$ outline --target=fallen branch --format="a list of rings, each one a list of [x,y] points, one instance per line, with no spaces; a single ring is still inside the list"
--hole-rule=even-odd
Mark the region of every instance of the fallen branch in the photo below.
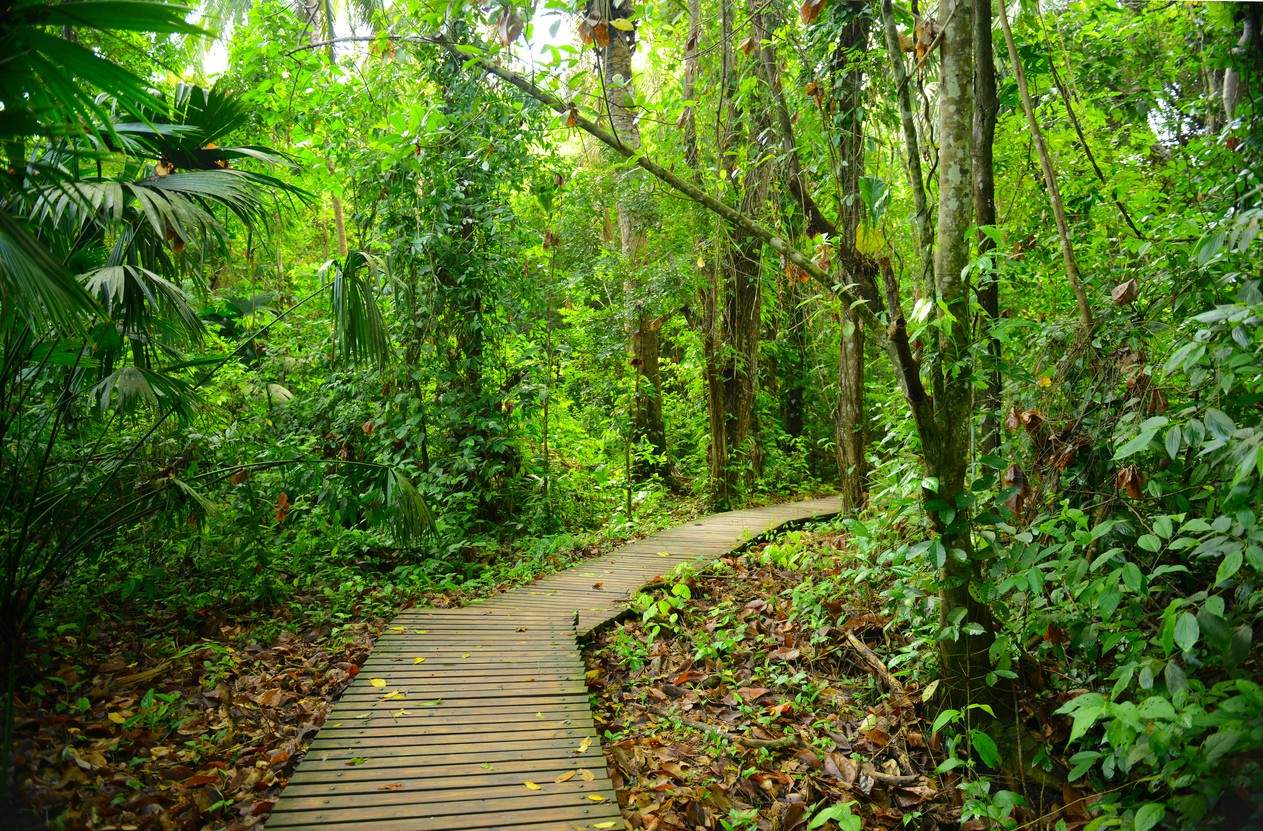
[[[686,726],[705,732],[715,733],[729,740],[747,747],[756,748],[780,749],[798,745],[800,741],[797,735],[791,734],[773,739],[764,739],[732,733],[714,725],[673,715],[654,708],[647,708],[652,712],[662,718],[676,719]]]
[[[848,642],[869,667],[894,694],[899,695],[906,694],[905,688],[891,673],[878,656],[852,632],[848,632],[846,636]]]

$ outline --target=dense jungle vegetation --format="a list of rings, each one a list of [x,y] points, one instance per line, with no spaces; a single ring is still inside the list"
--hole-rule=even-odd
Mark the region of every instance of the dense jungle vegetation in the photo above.
[[[731,744],[672,722],[736,772],[619,793],[631,828],[1241,829],[1263,825],[1263,242],[1263,6],[1130,0],[616,0],[464,3],[423,0],[213,0],[191,9],[156,0],[0,0],[0,570],[6,828],[257,828],[327,710],[392,614],[410,603],[460,603],[701,513],[840,492],[845,514],[639,596],[630,622],[602,636],[593,692],[612,743],[637,732],[621,697],[712,678],[752,728],[801,737],[797,755]],[[859,633],[882,669],[828,662]],[[759,646],[776,621],[797,625],[802,643]],[[614,769],[678,770],[627,752]]]

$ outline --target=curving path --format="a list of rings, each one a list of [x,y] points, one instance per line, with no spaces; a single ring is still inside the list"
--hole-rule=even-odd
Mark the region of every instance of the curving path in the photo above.
[[[637,589],[682,561],[723,555],[759,535],[786,524],[836,514],[840,505],[834,497],[714,515],[637,541],[520,588],[460,608],[406,610],[395,619],[377,643],[369,659],[336,705],[271,813],[267,829],[328,829],[332,831],[451,831],[475,829],[594,831],[624,827],[590,712],[584,670],[577,639],[622,613]]]

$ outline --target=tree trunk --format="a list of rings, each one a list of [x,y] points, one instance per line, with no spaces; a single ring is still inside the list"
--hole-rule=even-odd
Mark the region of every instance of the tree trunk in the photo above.
[[[632,409],[631,440],[636,449],[647,443],[650,454],[648,460],[639,455],[633,470],[639,479],[665,472],[666,454],[665,429],[662,413],[659,355],[659,321],[653,320],[639,299],[636,277],[643,263],[646,240],[644,223],[635,194],[643,177],[638,170],[625,174],[617,207],[621,248],[626,274],[624,284],[628,305],[628,325],[634,369],[640,373]],[[632,10],[630,3],[616,8],[610,0],[598,0],[593,5],[601,20],[607,23],[608,45],[601,52],[603,98],[612,133],[620,143],[634,151],[640,148],[640,131],[631,108],[633,100],[632,54],[635,43],[635,31],[623,31],[608,24],[615,17],[630,17]]]
[[[974,0],[974,46],[976,62],[974,74],[973,159],[973,197],[977,227],[994,226],[997,222],[993,157],[994,134],[999,110],[993,50],[991,14],[991,0]],[[980,451],[993,454],[999,450],[1002,403],[1001,343],[989,330],[999,320],[999,277],[993,272],[977,290],[980,305],[985,316],[984,323],[988,328],[987,338],[988,356],[990,364],[984,396]],[[977,235],[978,252],[982,254],[994,249],[994,240],[980,230]]]
[[[754,436],[761,302],[761,241],[747,236],[732,241],[728,249],[723,327],[726,338],[726,354],[723,371],[727,425],[725,435],[728,459],[749,462],[745,466],[747,486],[757,466],[753,462],[750,444]],[[738,472],[733,470],[730,475],[736,476]]]
[[[1043,174],[1058,232],[1064,266],[1075,297],[1085,335],[1093,326],[1093,317],[1087,293],[1082,281],[1075,256],[1053,161],[1034,112],[1034,107],[1028,88],[1025,73],[1020,60],[1010,26],[1005,3],[1001,2],[999,6],[999,14],[1008,51],[1018,85],[1019,95],[1041,164]]]
[[[972,413],[971,331],[968,286],[962,274],[970,256],[968,232],[973,223],[972,164],[974,21],[973,0],[946,0],[940,12],[944,20],[939,110],[939,197],[934,276],[936,295],[953,319],[938,336],[939,367],[953,367],[952,372],[934,371],[933,420],[921,429],[927,471],[937,486],[923,490],[925,509],[942,545],[941,624],[954,627],[957,634],[940,641],[941,670],[952,706],[981,702],[996,705],[995,689],[984,684],[990,664],[988,653],[995,636],[995,622],[989,610],[975,598],[973,588],[979,569],[972,539],[967,504],[966,476],[970,452],[969,435]]]
[[[846,259],[855,268],[867,268],[867,259],[857,256],[857,231],[865,210],[859,191],[859,181],[864,168],[863,103],[863,77],[861,56],[866,47],[871,20],[863,3],[851,2],[847,8],[849,18],[839,33],[833,63],[838,115],[833,126],[839,133],[838,163],[835,172],[841,196],[838,211],[838,232]],[[866,451],[868,430],[864,400],[864,355],[865,335],[862,322],[844,301],[841,322],[838,383],[839,399],[836,414],[836,442],[844,514],[853,514],[863,507],[867,489]],[[852,275],[852,281],[861,282],[861,275]]]

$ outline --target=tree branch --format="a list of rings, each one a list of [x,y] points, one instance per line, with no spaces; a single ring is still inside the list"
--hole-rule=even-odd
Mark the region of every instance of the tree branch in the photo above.
[[[511,85],[560,114],[566,115],[568,123],[581,129],[678,192],[720,216],[736,228],[762,241],[830,290],[841,292],[857,303],[855,308],[863,322],[876,332],[884,332],[875,310],[870,304],[872,298],[863,296],[859,286],[852,282],[834,282],[833,277],[800,252],[785,239],[761,224],[668,170],[622,142],[616,137],[579,113],[575,107],[541,88],[528,79],[480,55],[469,55],[457,48],[457,44],[438,38],[414,38],[418,41],[431,43]]]

